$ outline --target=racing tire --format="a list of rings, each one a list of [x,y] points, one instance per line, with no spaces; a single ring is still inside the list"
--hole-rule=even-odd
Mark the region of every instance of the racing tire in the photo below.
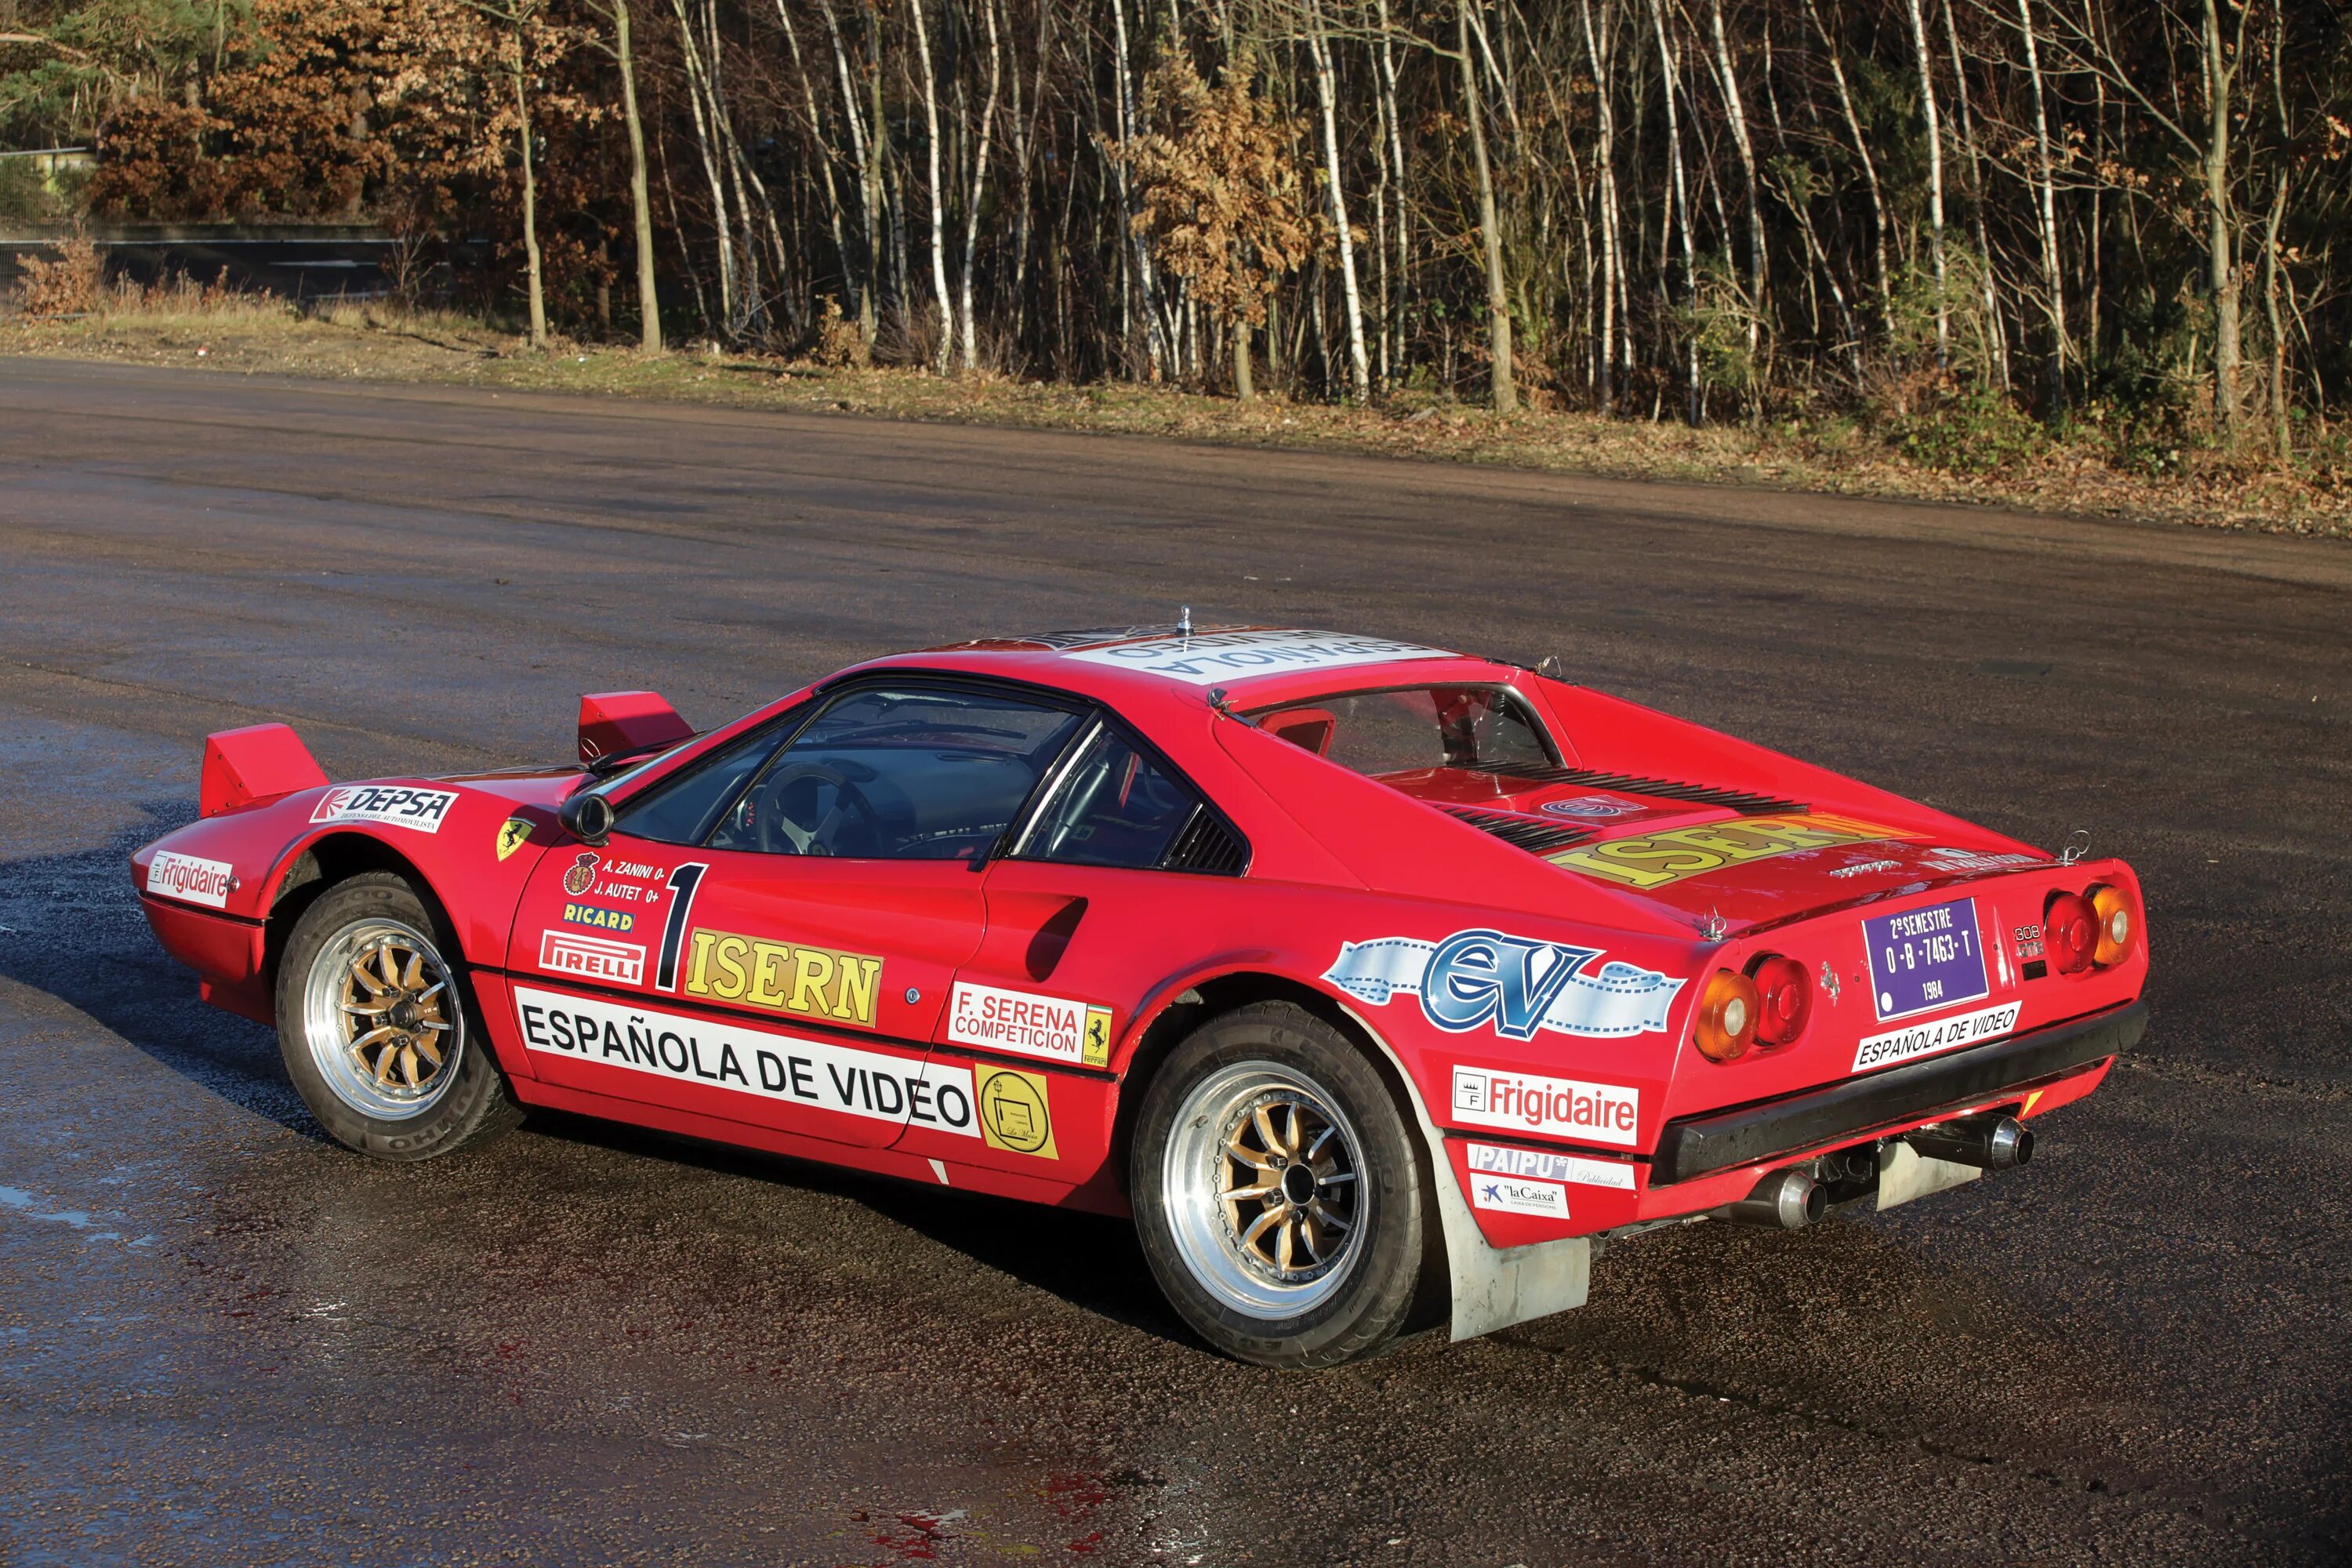
[[[1152,1080],[1139,1112],[1129,1164],[1131,1203],[1144,1252],[1160,1288],[1184,1321],[1214,1348],[1241,1361],[1280,1368],[1326,1368],[1379,1353],[1397,1342],[1412,1311],[1423,1266],[1428,1225],[1424,1158],[1381,1072],[1338,1029],[1292,1003],[1260,1003],[1213,1018],[1177,1045]]]
[[[495,1061],[462,970],[442,955],[454,949],[415,888],[396,873],[370,871],[340,882],[318,897],[295,922],[279,959],[276,996],[280,1049],[289,1078],[313,1115],[333,1140],[356,1152],[397,1162],[445,1155],[508,1130],[522,1119]]]

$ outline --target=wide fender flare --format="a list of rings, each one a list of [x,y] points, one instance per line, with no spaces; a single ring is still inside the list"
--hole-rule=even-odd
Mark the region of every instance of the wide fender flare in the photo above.
[[[1444,1136],[1402,1056],[1378,1027],[1328,985],[1299,976],[1268,950],[1225,952],[1157,984],[1131,1020],[1113,1056],[1124,1096],[1136,1051],[1148,1034],[1187,994],[1223,979],[1254,975],[1275,979],[1320,996],[1350,1023],[1385,1059],[1401,1088],[1431,1163],[1432,1183],[1450,1284],[1449,1336],[1458,1342],[1584,1305],[1589,1296],[1592,1243],[1588,1237],[1567,1237],[1507,1249],[1493,1247],[1480,1228],[1454,1177]]]

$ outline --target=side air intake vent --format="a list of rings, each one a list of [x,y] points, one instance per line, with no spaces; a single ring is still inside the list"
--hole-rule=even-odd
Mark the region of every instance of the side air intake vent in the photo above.
[[[1468,770],[1549,784],[1571,784],[1601,790],[1718,806],[1746,815],[1802,813],[1809,809],[1805,803],[1744,791],[1562,766],[1531,766],[1496,763],[1477,765]]]
[[[1246,845],[1208,809],[1200,808],[1177,836],[1162,862],[1163,868],[1216,875],[1240,875],[1248,858]]]
[[[1590,830],[1564,827],[1495,813],[1455,807],[1444,807],[1448,814],[1475,827],[1537,855],[1547,855],[1583,841],[1593,836]]]

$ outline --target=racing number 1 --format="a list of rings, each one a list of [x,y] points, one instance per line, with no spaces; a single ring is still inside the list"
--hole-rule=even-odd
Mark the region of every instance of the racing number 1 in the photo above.
[[[672,896],[659,951],[655,988],[665,993],[677,991],[678,958],[686,936],[691,906],[699,883],[709,869],[707,863],[684,863],[673,869],[667,883]]]

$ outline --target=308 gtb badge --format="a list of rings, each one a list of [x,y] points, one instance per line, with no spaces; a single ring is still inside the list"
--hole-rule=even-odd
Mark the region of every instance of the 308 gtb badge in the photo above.
[[[1377,636],[1185,624],[1008,637],[870,661],[699,734],[648,691],[584,697],[575,763],[480,775],[331,784],[283,725],[210,737],[200,818],[133,857],[141,903],[164,946],[200,972],[207,999],[277,1027],[288,1072],[323,1127],[350,1148],[399,1161],[437,1156],[488,1137],[535,1107],[637,1123],[928,1184],[1132,1216],[1155,1278],[1203,1341],[1255,1363],[1328,1366],[1429,1329],[1463,1338],[1582,1303],[1595,1244],[1685,1217],[1802,1227],[1840,1204],[1885,1207],[2027,1162],[2039,1119],[2089,1093],[2144,1028],[2147,953],[2138,882],[2121,861],[2053,856],[1834,773],[1520,668]]]

